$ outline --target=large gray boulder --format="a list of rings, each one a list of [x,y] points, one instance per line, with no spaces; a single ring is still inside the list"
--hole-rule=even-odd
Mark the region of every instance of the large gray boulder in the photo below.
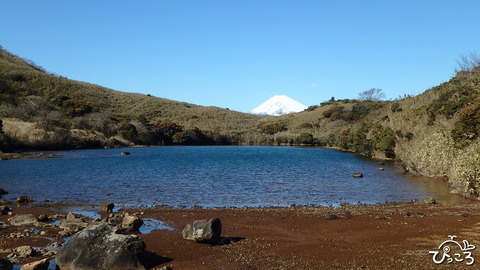
[[[130,270],[145,269],[141,262],[141,257],[144,252],[145,244],[138,236],[125,234],[117,234],[113,226],[105,224],[90,227],[85,229],[74,235],[66,245],[59,250],[56,256],[56,263],[60,270],[87,270],[102,269],[121,270],[119,269]]]
[[[197,220],[191,224],[187,224],[182,231],[182,235],[184,239],[189,240],[193,240],[199,242],[215,244],[219,242],[221,233],[221,224],[220,219],[216,218],[205,220]]]
[[[20,214],[22,215],[17,215],[13,216],[10,220],[11,225],[18,226],[32,224],[34,224],[38,222],[38,218],[31,214]]]

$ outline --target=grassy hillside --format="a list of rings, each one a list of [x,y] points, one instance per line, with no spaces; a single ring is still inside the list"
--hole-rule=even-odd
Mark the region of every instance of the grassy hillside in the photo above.
[[[312,106],[303,112],[277,117],[257,116],[214,107],[204,107],[140,94],[126,93],[45,73],[41,67],[0,49],[0,150],[92,148],[142,145],[183,144],[239,144],[262,145],[297,144],[318,145],[356,152],[368,156],[394,159],[407,171],[429,176],[446,176],[459,193],[478,198],[480,191],[480,71],[478,63],[460,71],[450,80],[415,97],[410,96],[394,101],[369,101],[347,100],[331,101]]]

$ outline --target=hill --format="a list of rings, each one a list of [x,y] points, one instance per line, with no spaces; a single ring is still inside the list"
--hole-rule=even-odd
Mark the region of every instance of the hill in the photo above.
[[[88,83],[76,81],[47,73],[40,67],[29,61],[18,57],[0,48],[0,150],[6,151],[28,149],[65,149],[177,144],[186,145],[211,144],[278,145],[316,145],[350,151],[373,157],[394,159],[407,171],[423,175],[447,177],[459,193],[478,198],[480,191],[480,70],[478,63],[460,71],[450,80],[415,97],[409,96],[393,101],[349,100],[333,100],[308,107],[305,111],[276,117],[247,114],[214,107],[206,107],[139,94],[121,92]]]

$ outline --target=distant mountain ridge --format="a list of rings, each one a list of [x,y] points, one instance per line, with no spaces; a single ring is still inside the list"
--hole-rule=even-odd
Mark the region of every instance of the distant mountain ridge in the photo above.
[[[300,112],[306,109],[307,107],[299,102],[285,95],[276,95],[271,98],[260,105],[251,111],[252,114],[263,115],[267,115],[278,116],[287,114],[291,113]]]

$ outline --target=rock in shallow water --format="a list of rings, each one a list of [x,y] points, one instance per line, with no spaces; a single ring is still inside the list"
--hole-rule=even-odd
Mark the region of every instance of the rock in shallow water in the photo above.
[[[120,234],[116,234],[113,226],[104,224],[90,227],[81,231],[73,236],[67,244],[58,251],[56,258],[57,265],[61,270],[78,269],[129,269],[134,270],[141,269],[145,269],[140,260],[145,248],[144,242],[138,237],[134,235]]]

